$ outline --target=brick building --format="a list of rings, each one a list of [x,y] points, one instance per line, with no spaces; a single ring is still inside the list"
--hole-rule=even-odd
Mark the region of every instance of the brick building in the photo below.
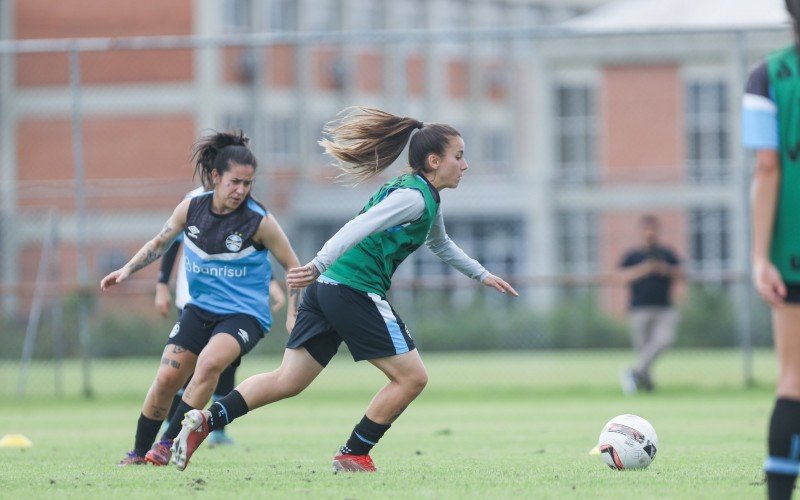
[[[256,193],[278,215],[304,262],[347,219],[356,213],[376,183],[349,189],[330,182],[334,173],[316,145],[322,125],[347,105],[370,105],[429,121],[449,122],[464,133],[471,168],[461,188],[444,194],[448,229],[453,239],[497,274],[517,277],[531,287],[530,300],[548,303],[564,291],[554,280],[533,280],[543,276],[590,276],[612,271],[623,248],[635,242],[633,221],[643,212],[655,212],[665,219],[665,237],[689,259],[690,269],[718,274],[743,270],[745,259],[744,159],[737,146],[738,97],[746,67],[767,51],[788,41],[781,2],[767,9],[760,0],[736,0],[715,11],[715,0],[680,2],[675,0],[610,2],[595,0],[410,0],[402,2],[367,0],[236,1],[189,0],[120,3],[97,0],[0,0],[0,38],[17,40],[92,37],[196,36],[203,49],[81,50],[79,97],[87,196],[86,250],[92,282],[120,263],[159,228],[173,206],[192,185],[188,151],[195,137],[208,128],[244,127],[262,161]],[[0,270],[7,300],[20,283],[32,281],[39,257],[41,207],[56,207],[61,215],[62,263],[75,263],[78,238],[74,193],[73,96],[69,51],[3,55],[0,77],[0,169],[2,173],[3,251]],[[451,273],[428,252],[419,252],[397,273],[405,280]],[[252,32],[286,37],[257,48],[242,46],[212,47],[215,35],[243,35],[247,43],[259,43]],[[529,36],[465,38],[463,29],[530,28]],[[389,30],[398,36],[343,43],[324,34]],[[318,41],[295,43],[293,33],[320,34]],[[607,298],[608,307],[621,309],[620,289]],[[142,273],[142,290],[149,290],[155,268]],[[75,282],[74,265],[64,265],[64,282]],[[441,34],[426,39],[425,28]]]

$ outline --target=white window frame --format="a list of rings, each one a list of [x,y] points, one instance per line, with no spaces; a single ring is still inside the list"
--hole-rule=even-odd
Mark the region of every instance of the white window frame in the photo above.
[[[476,28],[484,28],[491,29],[504,28],[511,25],[511,20],[510,18],[512,10],[508,2],[493,0],[477,4],[474,7],[472,26]],[[475,45],[476,52],[480,59],[503,60],[507,58],[510,51],[511,41],[505,40],[492,40],[488,39],[479,41]]]
[[[595,182],[599,177],[599,160],[598,156],[599,146],[599,87],[595,73],[586,71],[576,71],[557,74],[552,89],[553,103],[553,157],[555,161],[554,175],[557,182],[567,184],[587,184]],[[586,102],[582,113],[566,116],[560,107],[561,103],[560,94],[564,90],[582,91],[586,92]],[[569,138],[576,139],[584,154],[582,159],[565,161],[561,142]]]
[[[304,2],[307,25],[307,30],[317,32],[338,31],[342,30],[342,17],[343,11],[342,4],[342,0],[314,0],[314,2]]]
[[[248,137],[253,138],[254,136],[254,121],[251,113],[242,112],[240,113],[230,113],[224,116],[223,121],[225,131],[231,131],[237,129],[242,130]]]
[[[514,149],[513,138],[514,140],[513,130],[491,127],[483,131],[482,144],[482,167],[486,168],[488,172],[495,173],[510,173],[513,167]]]
[[[445,216],[445,227],[451,240],[469,255],[479,261],[486,268],[499,275],[508,276],[521,272],[525,263],[523,255],[518,251],[526,242],[524,233],[525,227],[523,218],[508,214],[499,214],[490,216],[462,214],[453,217]],[[415,277],[448,276],[460,273],[442,261],[430,250],[415,252],[409,259],[413,270],[410,274]],[[490,234],[486,235],[488,227]],[[479,236],[479,232],[485,233]]]
[[[427,0],[404,0],[401,2],[392,2],[390,1],[385,4],[386,18],[391,20],[391,28],[403,30],[419,30],[426,29],[428,25],[430,2]]]
[[[683,71],[684,106],[685,156],[687,178],[694,183],[716,183],[730,180],[732,175],[731,167],[733,158],[732,143],[733,138],[730,124],[733,118],[733,111],[731,107],[731,91],[729,79],[721,68],[690,68]],[[700,109],[690,109],[692,102],[692,91],[694,86],[704,86],[706,90],[700,89]],[[698,145],[696,158],[692,157],[692,143],[694,134],[702,134]],[[720,86],[722,90],[721,95],[714,92],[713,86]],[[708,104],[716,94],[712,107]]]
[[[433,3],[434,11],[431,16],[432,20],[436,23],[436,28],[444,30],[465,30],[472,27],[472,20],[473,4],[468,0],[442,0]],[[469,57],[469,43],[465,40],[454,40],[452,41],[442,41],[435,44],[435,47],[444,54],[454,57]]]
[[[267,26],[268,30],[274,32],[281,32],[296,31],[299,26],[299,12],[300,4],[295,0],[267,0],[267,4],[263,6],[266,10]]]
[[[346,10],[349,17],[348,22],[348,28],[357,31],[368,31],[385,29],[387,20],[386,18],[387,4],[382,0],[349,0],[349,4]]]
[[[558,264],[560,272],[567,275],[590,275],[596,273],[599,268],[599,242],[598,229],[600,221],[598,213],[586,210],[561,210],[556,213],[557,243],[556,252],[558,256]]]
[[[299,120],[294,116],[274,116],[266,119],[266,132],[265,148],[270,162],[285,163],[297,163],[299,159]]]
[[[732,220],[733,214],[730,209],[723,207],[694,207],[688,211],[688,231],[689,267],[692,271],[705,272],[719,272],[731,270],[733,265],[733,233]],[[698,255],[697,248],[695,242],[698,237],[702,242],[702,256]]]
[[[222,11],[221,18],[221,32],[228,34],[238,34],[250,32],[252,27],[250,23],[253,13],[253,5],[252,0],[224,0],[221,4]]]

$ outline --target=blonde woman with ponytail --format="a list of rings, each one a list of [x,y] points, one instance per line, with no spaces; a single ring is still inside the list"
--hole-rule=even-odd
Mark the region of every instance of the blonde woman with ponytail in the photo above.
[[[325,128],[329,138],[319,142],[341,169],[344,177],[360,182],[375,176],[391,165],[409,144],[408,163],[410,171],[388,181],[368,200],[361,212],[328,240],[312,261],[287,273],[287,284],[294,290],[306,287],[295,327],[289,339],[281,366],[273,372],[256,375],[242,382],[233,392],[204,411],[189,412],[177,441],[176,465],[181,470],[208,433],[254,409],[300,393],[319,375],[344,340],[355,361],[367,360],[385,374],[389,381],[374,397],[348,439],[333,459],[333,469],[339,471],[376,471],[369,452],[404,410],[424,389],[429,376],[405,325],[386,299],[393,273],[402,261],[424,243],[440,258],[468,276],[502,293],[518,295],[510,285],[464,253],[446,234],[438,195],[442,189],[457,188],[467,168],[464,142],[458,131],[449,125],[428,123],[370,108],[352,108]]]

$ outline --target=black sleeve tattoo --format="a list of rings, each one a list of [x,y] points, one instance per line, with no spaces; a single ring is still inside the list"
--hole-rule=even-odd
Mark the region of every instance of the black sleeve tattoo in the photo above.
[[[134,263],[131,267],[131,272],[135,272],[145,267],[156,260],[161,256],[161,252],[156,251],[152,250],[148,250],[144,252],[144,258],[139,262]]]
[[[171,225],[170,227],[169,222],[169,220],[164,226],[158,236],[162,238],[168,236],[166,235],[172,231]]]

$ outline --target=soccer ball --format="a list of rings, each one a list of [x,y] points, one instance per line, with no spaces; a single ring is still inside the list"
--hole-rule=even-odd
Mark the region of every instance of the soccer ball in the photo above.
[[[612,418],[603,428],[598,441],[598,448],[602,459],[610,468],[618,470],[629,469],[639,469],[648,467],[655,458],[659,444],[657,435],[652,425],[645,419],[636,415],[624,414]]]

